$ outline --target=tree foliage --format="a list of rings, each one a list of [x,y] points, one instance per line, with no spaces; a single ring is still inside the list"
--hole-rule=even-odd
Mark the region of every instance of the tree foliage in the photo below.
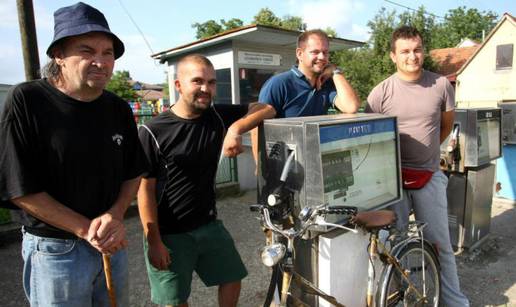
[[[277,27],[289,30],[302,31],[306,30],[306,26],[301,17],[287,15],[282,18],[278,17],[268,8],[262,8],[254,17],[252,23],[257,24]],[[218,22],[214,20],[209,20],[205,22],[192,24],[192,28],[196,28],[196,38],[201,39],[229,30],[243,26],[244,24],[242,20],[237,18],[233,18],[227,21],[222,19]]]
[[[480,12],[476,9],[468,9],[465,7],[457,7],[459,8],[449,10],[449,12],[445,15],[444,20],[441,24],[437,25],[432,35],[432,48],[442,48],[453,47],[460,43],[463,40],[467,38],[480,42],[482,41],[483,35],[487,35],[495,26],[498,18],[497,14],[491,11],[484,12]]]
[[[214,20],[209,20],[203,23],[196,23],[192,24],[192,28],[196,28],[196,38],[199,39],[205,38],[229,30],[243,26],[243,21],[237,18],[233,18],[227,21],[222,19],[218,22]]]
[[[131,80],[129,71],[115,71],[109,83],[107,84],[106,89],[116,94],[126,101],[132,101],[137,97],[136,92],[132,87],[129,81]]]
[[[303,21],[301,17],[287,15],[282,18],[277,17],[270,9],[266,7],[261,9],[254,17],[252,23],[263,25],[272,26],[289,30],[302,31],[306,30],[306,25]]]

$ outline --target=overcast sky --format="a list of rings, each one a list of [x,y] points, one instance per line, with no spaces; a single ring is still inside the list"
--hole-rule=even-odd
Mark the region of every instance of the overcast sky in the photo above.
[[[151,59],[150,54],[172,48],[195,40],[195,33],[191,25],[196,22],[204,22],[210,19],[218,20],[222,19],[241,18],[247,25],[260,8],[268,7],[278,16],[290,15],[301,16],[310,28],[322,28],[331,27],[337,30],[339,37],[363,41],[369,38],[367,23],[382,7],[400,12],[405,9],[384,0],[268,0],[261,1],[223,0],[216,1],[204,0],[193,1],[175,0],[85,0],[84,2],[96,7],[104,13],[113,32],[122,39],[126,47],[126,53],[116,63],[115,70],[129,70],[134,80],[150,83],[161,83],[165,81],[165,66]],[[23,61],[15,0],[0,0],[0,83],[15,84],[24,80]],[[465,6],[482,10],[492,10],[501,16],[506,11],[516,16],[516,0],[393,0],[401,5],[416,8],[423,4],[430,13],[442,16],[450,9]],[[33,0],[34,6],[41,67],[47,60],[45,52],[53,36],[53,12],[60,7],[71,5],[78,1],[69,0]],[[152,52],[147,46],[142,36],[125,11],[124,6],[151,46]]]

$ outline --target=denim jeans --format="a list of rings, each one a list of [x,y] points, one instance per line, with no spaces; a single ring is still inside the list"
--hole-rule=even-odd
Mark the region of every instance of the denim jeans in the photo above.
[[[110,306],[107,292],[105,276],[103,269],[102,255],[84,240],[71,240],[40,237],[23,231],[22,256],[24,261],[23,282],[25,293],[32,307],[43,306],[75,307]],[[128,281],[127,250],[122,250],[111,256],[112,275],[118,306],[128,306]]]
[[[447,202],[446,190],[448,179],[440,170],[433,174],[432,178],[423,188],[416,190],[412,190],[404,189],[403,200],[393,206],[397,216],[397,228],[403,230],[407,228],[411,208],[414,212],[416,220],[428,223],[423,231],[425,239],[438,246],[439,255],[439,259],[441,267],[441,287],[440,306],[447,307],[469,307],[469,302],[460,289],[455,258],[450,240],[449,232]]]

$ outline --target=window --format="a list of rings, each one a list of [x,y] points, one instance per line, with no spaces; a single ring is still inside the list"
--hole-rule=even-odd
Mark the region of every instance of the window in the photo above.
[[[240,104],[246,104],[258,101],[259,92],[264,83],[276,72],[272,70],[254,69],[240,68],[239,72],[240,92]]]
[[[503,45],[498,45],[496,51],[496,70],[511,69],[513,65],[513,44],[505,44]]]
[[[216,81],[217,79],[216,88],[216,95],[213,100],[215,104],[232,104],[231,80],[231,71],[229,67],[225,69],[220,69],[216,70]]]

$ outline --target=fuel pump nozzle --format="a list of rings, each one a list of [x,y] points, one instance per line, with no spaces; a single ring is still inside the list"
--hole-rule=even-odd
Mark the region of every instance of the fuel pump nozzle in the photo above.
[[[458,125],[454,125],[453,132],[452,130],[451,136],[448,143],[447,147],[447,151],[448,153],[452,153],[456,148],[457,147],[458,137],[460,129],[460,126]]]
[[[271,219],[285,224],[285,221],[289,221],[288,225],[293,224],[291,214],[293,207],[294,192],[287,186],[286,182],[295,157],[295,152],[293,149],[289,154],[282,169],[282,170],[278,186],[268,195],[267,200],[267,205],[269,206],[271,213]]]
[[[459,142],[460,126],[459,124],[455,124],[448,140],[448,144],[447,144],[444,157],[442,155],[440,165],[446,170],[456,170],[458,163],[461,159],[460,154]]]
[[[283,167],[280,178],[280,182],[279,186],[275,188],[273,192],[267,197],[267,204],[272,207],[280,204],[290,197],[290,191],[287,191],[285,184],[296,152],[292,150],[289,155]]]

